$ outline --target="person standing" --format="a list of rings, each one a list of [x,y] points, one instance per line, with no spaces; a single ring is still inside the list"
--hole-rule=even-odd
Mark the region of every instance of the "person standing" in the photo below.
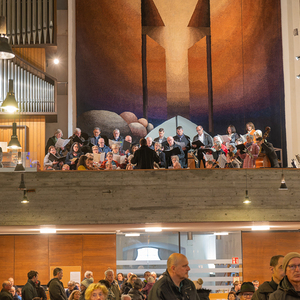
[[[282,266],[285,273],[284,278],[280,282],[276,291],[270,295],[269,300],[296,300],[300,299],[300,253],[294,252],[289,252],[283,259]]]
[[[154,167],[154,162],[159,163],[159,158],[154,150],[150,149],[147,145],[147,141],[145,138],[141,138],[143,139],[140,139],[140,143],[141,147],[137,150],[135,151],[134,156],[131,161],[132,164],[137,164],[136,169],[153,169]]]
[[[62,282],[61,281],[62,277],[63,279],[63,270],[60,268],[56,268],[53,271],[53,275],[55,277],[51,279],[47,285],[49,289],[50,300],[67,300],[67,296]]]
[[[105,274],[105,279],[110,283],[111,287],[111,289],[114,295],[116,300],[119,300],[121,295],[120,293],[120,289],[118,284],[116,280],[114,280],[114,271],[111,269],[107,269],[104,274]]]
[[[10,281],[4,281],[2,284],[2,289],[0,293],[0,300],[13,300],[13,297],[11,293],[10,294],[10,290],[12,286],[12,285]]]
[[[36,282],[38,279],[38,272],[36,271],[30,270],[27,275],[28,279],[27,283],[24,286],[22,290],[22,300],[31,300],[36,297],[38,297],[38,294],[36,288]]]
[[[271,293],[272,293],[277,290],[278,285],[283,278],[284,276],[284,272],[282,264],[284,256],[280,255],[276,255],[278,256],[273,256],[270,261],[270,267],[269,267],[272,274],[272,279],[271,281],[267,281],[262,284],[258,287],[258,289],[254,294],[252,298],[252,300],[268,300]]]
[[[156,282],[151,290],[149,295],[148,300],[170,299],[195,300],[199,300],[195,286],[193,282],[188,279],[188,273],[190,269],[188,259],[183,254],[177,253],[172,253],[168,259],[167,264],[167,269],[163,276],[160,280]]]

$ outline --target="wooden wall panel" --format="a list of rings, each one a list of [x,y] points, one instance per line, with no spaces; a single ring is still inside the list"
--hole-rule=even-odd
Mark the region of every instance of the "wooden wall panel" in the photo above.
[[[10,277],[14,277],[14,236],[0,236],[0,271],[1,269],[0,276],[0,280],[1,284],[4,280],[6,280]]]
[[[49,235],[49,266],[82,266],[82,235]],[[52,276],[52,274],[49,275]]]
[[[19,125],[24,126],[24,125],[28,127],[27,145],[27,149],[24,149],[25,141],[25,136],[24,129],[17,129],[17,133],[19,141],[22,147],[23,152],[27,151],[31,153],[33,160],[37,159],[43,166],[43,162],[45,154],[45,116],[28,116],[23,118],[19,121],[17,117],[15,121],[19,127]],[[9,143],[12,133],[12,129],[0,129],[0,141]],[[13,119],[0,118],[0,125],[9,125],[11,126],[14,121]],[[24,161],[22,165],[25,165]]]
[[[16,54],[30,63],[39,69],[44,72],[46,72],[46,59],[45,48],[14,48],[13,51]]]
[[[252,281],[256,279],[261,283],[271,278],[271,274],[269,270],[269,263],[272,256],[277,255],[285,255],[290,252],[299,252],[300,244],[300,232],[244,232],[242,235],[243,263],[243,269],[244,281]]]
[[[15,281],[20,285],[24,285],[27,281],[27,273],[31,270],[35,270],[39,272],[39,280],[44,284],[48,281],[49,275],[49,265],[48,236],[40,235],[26,235],[22,236],[15,236]]]
[[[99,281],[99,280],[104,278],[104,273],[106,269],[111,268],[116,272],[116,235],[87,235],[83,236],[83,247],[82,251],[83,255],[83,259],[82,280],[85,271],[89,270],[93,271],[95,281]]]

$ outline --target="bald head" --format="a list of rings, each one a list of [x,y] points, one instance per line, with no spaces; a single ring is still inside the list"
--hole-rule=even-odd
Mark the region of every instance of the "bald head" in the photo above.
[[[2,284],[3,289],[7,290],[8,292],[10,290],[12,285],[10,281],[4,281]]]
[[[186,256],[182,254],[178,253],[174,253],[172,254],[171,254],[167,261],[167,269],[170,270],[172,266],[178,266],[179,262],[184,259],[186,259]]]
[[[174,253],[168,258],[167,265],[167,270],[171,278],[175,284],[179,287],[181,281],[188,278],[188,273],[190,269],[189,266],[188,260],[185,255],[178,253]]]

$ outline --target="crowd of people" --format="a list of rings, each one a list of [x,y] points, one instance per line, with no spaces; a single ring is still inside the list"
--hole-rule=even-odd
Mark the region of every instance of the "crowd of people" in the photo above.
[[[253,168],[260,163],[265,167],[279,167],[278,158],[273,146],[266,139],[268,133],[263,135],[261,130],[255,130],[254,124],[250,122],[245,125],[247,133],[243,135],[237,134],[234,126],[229,124],[226,135],[210,136],[200,125],[196,127],[197,134],[191,139],[185,134],[182,126],[177,127],[175,136],[165,137],[163,128],[159,129],[157,138],[153,139],[149,137],[141,139],[139,144],[133,143],[131,136],[121,137],[119,128],[114,130],[112,140],[102,135],[99,127],[95,127],[90,137],[82,133],[80,129],[76,128],[73,135],[66,140],[62,139],[63,133],[59,128],[53,136],[48,139],[44,161],[44,170],[81,170],[148,169],[172,168],[176,169],[187,168],[189,156],[195,160],[196,167],[213,168]]]
[[[114,279],[114,271],[111,269],[107,269],[104,274],[104,279],[101,279],[98,283],[94,283],[93,271],[86,271],[84,279],[80,284],[73,281],[68,281],[68,288],[65,289],[61,280],[63,276],[63,270],[60,268],[55,268],[53,272],[53,278],[48,282],[47,287],[49,292],[50,300],[164,300],[209,300],[210,290],[202,288],[203,281],[200,277],[197,281],[188,280],[190,268],[188,260],[185,255],[178,253],[172,253],[168,259],[166,271],[158,278],[155,272],[144,272],[144,281],[132,273],[128,273],[126,279],[121,272]],[[272,257],[270,261],[270,269],[271,281],[267,281],[260,285],[258,281],[248,282],[243,282],[235,281],[231,290],[228,294],[227,299],[232,300],[298,300],[300,297],[300,253],[294,252],[290,252],[286,256],[278,255]],[[13,277],[3,282],[0,296],[0,300],[48,300],[44,289],[40,285],[37,271],[30,271],[28,274],[28,280],[22,289],[14,285]]]

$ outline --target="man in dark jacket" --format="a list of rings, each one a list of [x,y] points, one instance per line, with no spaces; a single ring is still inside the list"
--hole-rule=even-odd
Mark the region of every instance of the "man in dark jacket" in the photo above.
[[[53,274],[54,278],[50,280],[48,284],[47,285],[49,289],[50,299],[53,300],[67,300],[67,298],[65,290],[62,282],[61,281],[61,280],[63,276],[63,270],[60,268],[56,268],[53,270]]]
[[[10,281],[4,281],[2,285],[2,289],[0,293],[0,300],[13,300],[13,297],[11,293],[9,292],[12,286]]]
[[[260,137],[259,136],[256,140],[257,145],[261,147],[261,154],[259,155],[263,155],[265,154],[268,158],[270,162],[272,168],[279,168],[279,165],[278,158],[272,143],[270,143]]]
[[[137,164],[136,169],[153,169],[154,167],[154,162],[159,163],[159,158],[154,150],[150,149],[147,145],[147,143],[146,139],[142,138],[141,140],[140,138],[140,143],[141,147],[139,149],[135,151],[134,156],[131,161],[132,164]]]
[[[184,151],[185,156],[182,160],[183,164],[182,167],[187,167],[188,163],[188,161],[187,154],[191,147],[190,142],[190,137],[184,134],[183,132],[183,128],[182,126],[178,126],[176,129],[176,131],[177,135],[173,137],[175,142],[175,143],[179,143],[182,147],[183,153]]]
[[[268,300],[271,293],[272,293],[277,290],[278,285],[281,280],[283,279],[284,275],[283,266],[282,268],[283,256],[281,255],[276,255],[278,256],[273,256],[270,261],[270,270],[272,274],[272,279],[271,281],[267,281],[260,285],[258,289],[254,294],[252,298],[252,300]]]
[[[283,279],[279,284],[278,288],[275,292],[270,295],[269,300],[299,300],[300,298],[300,253],[294,252],[289,252],[283,259],[283,268],[285,275]]]
[[[170,136],[167,139],[168,144],[165,147],[164,154],[165,152],[166,160],[166,168],[167,168],[172,165],[172,161],[171,158],[173,155],[177,155],[179,159],[179,161],[182,167],[184,166],[184,159],[185,155],[180,145],[175,144],[174,138]],[[177,154],[176,152],[177,150]]]
[[[170,299],[175,300],[179,299],[182,300],[199,300],[195,286],[192,281],[188,279],[188,273],[190,269],[189,267],[187,258],[183,254],[177,253],[172,253],[168,259],[167,264],[167,269],[163,276],[160,280],[156,282],[151,290],[149,295],[148,300]]]
[[[27,273],[28,280],[27,282],[22,289],[22,300],[31,300],[36,297],[38,297],[38,294],[36,288],[36,284],[35,284],[38,279],[38,272],[32,270]]]

